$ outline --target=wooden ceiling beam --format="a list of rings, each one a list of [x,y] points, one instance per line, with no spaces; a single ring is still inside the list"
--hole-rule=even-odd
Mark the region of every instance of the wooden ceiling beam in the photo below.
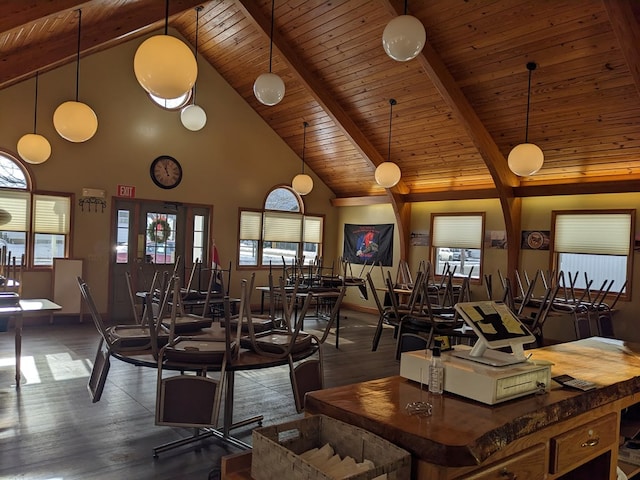
[[[603,0],[603,5],[609,17],[612,28],[633,78],[636,88],[640,95],[640,26],[636,20],[631,5],[630,0]]]
[[[142,35],[160,27],[165,17],[165,8],[162,2],[148,1],[130,6],[122,6],[117,15],[93,24],[90,21],[90,15],[83,14],[83,20],[81,46],[82,54],[108,49],[133,37]],[[29,52],[38,52],[37,55],[26,55],[20,50],[4,55],[0,64],[0,89],[4,88],[34,76],[36,72],[48,71],[75,60],[77,48],[77,30],[73,29],[73,35],[67,34],[49,37],[39,44],[30,45]],[[202,0],[176,0],[170,3],[170,15],[172,16],[202,4]],[[9,6],[0,7],[0,19],[10,8]],[[5,2],[1,5],[12,4],[15,2]]]
[[[312,74],[304,64],[300,61],[299,57],[286,40],[274,29],[273,36],[273,45],[279,52],[280,56],[289,67],[298,80],[350,141],[362,156],[375,168],[386,160],[352,119],[339,104],[320,81],[317,76]],[[270,20],[266,18],[254,0],[236,0],[237,6],[255,25],[265,36],[268,41],[270,37]],[[396,193],[405,194],[410,191],[402,180],[391,190]]]

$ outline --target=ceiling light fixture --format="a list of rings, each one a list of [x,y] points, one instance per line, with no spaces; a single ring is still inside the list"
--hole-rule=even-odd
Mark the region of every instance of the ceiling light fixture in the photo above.
[[[404,15],[398,16],[389,22],[385,28],[383,33],[382,40],[383,47],[388,56],[397,61],[407,61],[416,57],[422,50],[426,42],[426,31],[423,24],[415,17],[407,14],[407,4],[408,0],[405,0],[404,7]]]
[[[183,108],[180,115],[181,121],[184,127],[192,131],[199,131],[205,126],[207,119],[206,113],[203,108],[195,104],[196,96],[196,85],[194,82],[192,97],[192,104]],[[195,8],[196,14],[196,24],[195,41],[194,58],[197,64],[198,34],[199,24],[199,12],[203,9],[202,5]]]
[[[168,34],[169,0],[166,0],[165,27],[163,35],[156,35],[145,40],[138,48],[134,57],[134,73],[139,83],[145,91],[160,98],[171,99],[179,97],[189,91],[195,84],[198,72],[196,60],[189,47],[183,42]]]
[[[51,151],[51,147],[49,141],[43,136],[36,133],[37,119],[38,89],[38,72],[36,72],[35,81],[35,97],[34,120],[33,133],[26,134],[21,137],[17,144],[17,149],[20,156],[25,162],[32,164],[40,164],[46,161],[50,157]]]
[[[272,73],[273,31],[274,33],[274,12],[275,0],[272,0],[271,31],[270,36],[269,73],[263,73],[255,80],[253,88],[255,97],[263,104],[269,106],[275,105],[283,99],[285,92],[285,85],[282,79],[276,74]]]
[[[304,196],[311,192],[313,188],[313,179],[309,175],[304,173],[305,162],[306,128],[310,125],[306,122],[307,121],[303,122],[304,130],[303,136],[302,161],[302,173],[295,176],[292,182],[292,188],[300,195]]]
[[[97,131],[98,121],[96,114],[87,104],[78,101],[79,85],[80,50],[81,30],[81,22],[82,12],[80,8],[78,11],[78,33],[76,67],[76,90],[75,101],[67,101],[58,106],[53,115],[53,123],[56,130],[61,137],[71,142],[78,143],[86,141],[93,137]]]
[[[389,100],[390,108],[389,133],[388,150],[388,161],[382,163],[378,165],[375,171],[375,181],[381,186],[385,188],[392,188],[400,181],[401,175],[401,171],[397,164],[390,161],[391,155],[391,137],[392,115],[393,106],[397,104],[396,100],[392,98]]]
[[[525,138],[525,142],[514,147],[508,155],[508,166],[513,173],[521,177],[533,175],[539,171],[544,162],[544,155],[542,150],[536,145],[532,143],[528,143],[528,134],[531,86],[531,81],[532,71],[536,69],[537,65],[533,62],[528,62],[525,66],[529,71],[526,121]]]

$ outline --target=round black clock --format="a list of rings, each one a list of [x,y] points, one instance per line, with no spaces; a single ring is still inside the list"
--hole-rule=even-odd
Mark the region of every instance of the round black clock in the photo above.
[[[163,155],[158,157],[151,163],[150,170],[151,179],[159,187],[165,189],[171,189],[176,187],[182,181],[182,169],[180,164],[174,157]]]

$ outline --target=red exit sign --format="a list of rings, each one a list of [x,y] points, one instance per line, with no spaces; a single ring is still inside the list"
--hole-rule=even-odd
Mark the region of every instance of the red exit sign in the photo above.
[[[135,186],[121,185],[117,185],[117,196],[120,197],[131,198],[135,198]]]

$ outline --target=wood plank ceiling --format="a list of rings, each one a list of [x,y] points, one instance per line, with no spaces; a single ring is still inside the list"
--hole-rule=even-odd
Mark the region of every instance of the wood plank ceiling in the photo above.
[[[274,107],[263,106],[254,97],[252,87],[257,76],[269,70],[271,0],[170,0],[170,26],[193,45],[195,41],[195,7],[201,4],[198,61],[208,61],[298,155],[302,150],[303,122],[308,122],[305,161],[340,199],[380,196],[386,192],[374,180],[375,166],[389,158],[400,166],[403,180],[394,190],[402,202],[433,199],[528,195],[639,190],[640,184],[640,1],[630,0],[418,0],[408,2],[408,12],[425,24],[428,44],[417,59],[399,63],[387,57],[380,42],[386,23],[405,10],[401,0],[275,0],[272,71],[282,77],[287,87],[284,99]],[[165,3],[158,0],[68,0],[19,2],[0,0],[0,89],[76,59],[77,9],[82,8],[82,55],[87,55],[164,27]],[[539,64],[532,76],[529,140],[541,147],[545,155],[544,167],[534,177],[518,178],[507,169],[506,158],[513,145],[524,142],[528,76],[527,61]],[[389,145],[389,99],[396,99]]]

